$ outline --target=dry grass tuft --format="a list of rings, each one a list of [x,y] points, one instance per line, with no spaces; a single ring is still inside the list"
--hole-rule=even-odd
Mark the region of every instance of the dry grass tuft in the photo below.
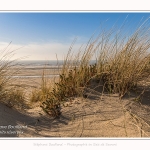
[[[111,30],[106,32],[105,30],[99,34],[96,38],[92,37],[84,49],[81,48],[77,54],[78,55],[74,55],[71,51],[73,44],[70,48],[67,56],[64,61],[61,74],[60,73],[59,82],[55,83],[51,91],[45,99],[41,106],[46,113],[52,116],[58,116],[61,114],[59,109],[62,102],[67,100],[71,97],[79,96],[83,95],[84,88],[87,87],[92,79],[96,79],[98,81],[103,83],[103,92],[105,91],[111,93],[118,93],[121,99],[128,91],[136,88],[138,81],[146,75],[146,72],[149,68],[150,60],[150,56],[149,52],[150,44],[149,29],[148,20],[147,20],[141,24],[141,26],[135,30],[133,34],[126,36],[124,31],[122,27],[116,31],[116,28],[112,28]],[[95,64],[91,64],[91,62],[95,55],[96,56],[95,60]]]
[[[17,76],[20,70],[21,69],[17,67],[17,63],[16,60],[12,60],[12,59],[14,55],[14,51],[9,51],[8,48],[11,43],[2,51],[1,50],[0,57],[0,101],[4,103],[9,107],[22,107],[23,104],[25,104],[25,94],[22,86],[15,85],[15,79],[11,76]]]

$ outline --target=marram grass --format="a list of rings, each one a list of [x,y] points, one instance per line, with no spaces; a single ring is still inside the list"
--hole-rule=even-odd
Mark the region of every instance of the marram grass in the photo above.
[[[60,109],[61,104],[66,101],[71,97],[79,96],[83,96],[84,88],[86,88],[92,79],[95,79],[103,83],[103,88],[106,92],[113,93],[118,93],[121,99],[128,91],[136,88],[138,81],[145,75],[147,71],[150,67],[150,56],[149,52],[150,46],[150,40],[149,25],[147,25],[147,20],[140,26],[135,30],[133,34],[126,36],[121,27],[118,32],[116,28],[109,31],[105,31],[99,34],[95,39],[92,37],[84,49],[80,49],[78,53],[75,55],[71,52],[72,46],[69,50],[68,54],[65,59],[63,64],[62,71],[60,74],[58,82],[54,83],[54,85],[48,93],[48,97],[42,100],[41,108],[49,115],[57,117],[61,114]],[[95,64],[89,64],[94,57],[95,61]]]
[[[14,51],[10,51],[8,48],[11,43],[5,48],[6,49],[1,50],[0,55],[0,101],[10,107],[23,107],[21,106],[25,104],[25,94],[23,89],[24,88],[20,86],[22,85],[16,85],[14,80],[15,79],[11,77],[14,76],[12,75],[17,76],[20,70],[21,69],[17,67],[17,61],[12,59],[14,55]]]

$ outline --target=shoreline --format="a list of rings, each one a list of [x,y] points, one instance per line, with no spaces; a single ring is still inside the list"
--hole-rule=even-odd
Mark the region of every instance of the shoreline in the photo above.
[[[22,78],[42,78],[42,74],[41,76],[39,75],[40,76],[36,75],[27,75],[25,76],[22,75],[18,76],[11,76],[11,78],[19,78],[17,79]],[[50,75],[44,75],[44,78],[49,78],[58,77],[60,75],[52,74]]]
[[[11,75],[13,78],[29,78],[27,77],[32,78],[37,77],[39,78],[43,76],[44,74],[44,77],[50,77],[57,76],[61,73],[61,69],[63,68],[54,67],[50,68],[52,67],[33,66],[32,67],[30,66],[31,67],[25,66],[17,66],[13,67],[10,71],[10,72],[12,71],[15,73]]]

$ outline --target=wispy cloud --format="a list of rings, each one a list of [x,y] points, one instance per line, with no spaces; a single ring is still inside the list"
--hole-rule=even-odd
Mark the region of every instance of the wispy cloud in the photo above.
[[[11,43],[9,46],[9,43],[4,42],[0,42],[0,52],[4,51],[4,48],[5,50],[7,46],[7,51],[14,51],[15,54],[12,59],[23,58],[26,60],[55,60],[56,58],[56,53],[59,60],[62,60],[66,56],[69,49],[72,43],[68,44],[65,43],[65,44],[57,42],[47,43],[41,43],[43,44],[36,43],[32,43],[24,45],[15,44]],[[73,46],[73,51],[77,52],[79,49],[81,45],[81,44],[78,43]]]

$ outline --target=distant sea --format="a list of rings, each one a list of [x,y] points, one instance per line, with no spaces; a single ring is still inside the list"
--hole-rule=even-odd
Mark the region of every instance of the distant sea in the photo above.
[[[59,61],[55,60],[22,60],[14,62],[19,64],[17,65],[31,66],[36,66],[34,67],[39,66],[43,66],[52,67],[56,67],[60,66],[61,67],[63,65],[64,61],[62,60],[57,60]],[[91,60],[90,64],[94,64],[96,61],[95,60]]]
[[[18,65],[31,66],[36,66],[34,67],[39,66],[45,66],[45,65],[49,67],[55,67],[59,65],[60,66],[62,66],[64,62],[63,60],[58,60],[60,61],[54,60],[47,60],[49,61],[45,60],[22,60],[14,62],[18,64]]]

